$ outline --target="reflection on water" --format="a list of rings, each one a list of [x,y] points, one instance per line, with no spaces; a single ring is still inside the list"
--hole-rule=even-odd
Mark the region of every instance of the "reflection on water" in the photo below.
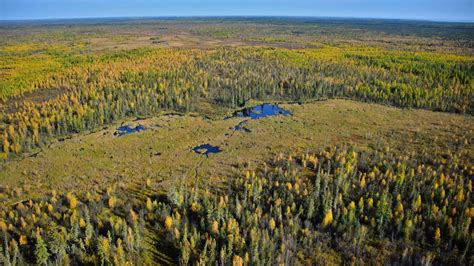
[[[252,119],[259,119],[272,116],[282,115],[286,116],[291,115],[291,113],[275,104],[263,104],[256,106],[247,108],[234,112],[232,116],[225,119],[227,119],[239,117]],[[248,133],[252,131],[244,126],[248,120],[244,120],[235,126],[233,130],[242,130]]]
[[[206,155],[207,158],[210,153],[218,153],[222,151],[219,146],[215,146],[208,144],[203,144],[193,148],[193,151],[199,154]]]
[[[131,125],[120,126],[114,134],[114,135],[121,136],[132,133],[143,131],[147,129],[145,126],[138,124],[140,125],[138,125],[134,127],[130,126]]]

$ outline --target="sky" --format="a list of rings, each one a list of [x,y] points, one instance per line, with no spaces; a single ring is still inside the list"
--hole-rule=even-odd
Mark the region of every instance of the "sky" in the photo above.
[[[195,16],[295,16],[328,17],[384,18],[474,22],[474,0],[0,0],[0,20],[48,19],[57,18],[123,17],[154,17]]]

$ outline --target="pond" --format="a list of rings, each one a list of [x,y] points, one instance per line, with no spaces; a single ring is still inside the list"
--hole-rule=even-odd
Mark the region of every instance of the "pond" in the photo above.
[[[275,104],[263,104],[256,106],[247,108],[234,112],[232,116],[224,118],[226,119],[235,118],[248,118],[251,120],[265,118],[267,117],[281,115],[286,116],[291,115],[291,113]],[[234,130],[241,130],[247,133],[251,133],[251,130],[243,126],[247,123],[248,119],[243,121],[242,121],[234,127]]]
[[[145,126],[138,124],[138,125],[134,127],[129,125],[120,126],[114,134],[114,135],[121,136],[132,133],[143,131],[147,129]]]
[[[272,116],[281,115],[287,116],[292,114],[290,112],[282,108],[275,104],[262,104],[256,106],[247,108],[234,112],[232,116],[227,118],[240,117],[254,119],[258,119]]]
[[[208,144],[203,144],[198,146],[197,146],[192,149],[194,152],[199,154],[206,155],[207,158],[210,153],[218,153],[222,151],[219,146],[215,146]]]

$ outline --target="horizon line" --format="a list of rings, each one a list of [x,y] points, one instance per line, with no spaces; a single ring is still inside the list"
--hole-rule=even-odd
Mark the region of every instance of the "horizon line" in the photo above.
[[[0,19],[0,23],[17,22],[53,21],[68,20],[82,20],[105,19],[169,19],[192,18],[301,18],[324,19],[344,19],[367,20],[379,20],[412,21],[426,22],[445,23],[454,23],[473,24],[474,20],[466,20],[462,19],[458,20],[442,19],[408,18],[384,17],[369,17],[347,16],[317,16],[295,15],[171,15],[169,16],[111,16],[71,17],[62,17],[40,18],[28,18],[6,19]]]

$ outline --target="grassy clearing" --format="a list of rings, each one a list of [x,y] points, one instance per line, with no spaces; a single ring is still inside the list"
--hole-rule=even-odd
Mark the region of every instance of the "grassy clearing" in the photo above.
[[[34,194],[51,189],[84,190],[98,186],[106,186],[119,181],[131,184],[147,178],[151,178],[164,186],[170,182],[193,182],[210,176],[218,183],[235,170],[238,162],[245,164],[265,161],[280,152],[297,154],[343,143],[353,143],[365,148],[386,146],[394,147],[404,153],[425,150],[441,151],[455,139],[465,136],[473,138],[474,122],[472,117],[419,110],[405,110],[373,104],[360,103],[346,100],[330,100],[300,105],[296,104],[282,105],[294,114],[288,117],[275,117],[249,121],[247,126],[252,132],[233,131],[232,127],[238,123],[240,119],[218,120],[210,120],[200,116],[182,115],[165,115],[138,121],[144,125],[158,125],[162,127],[120,137],[113,135],[119,123],[90,134],[77,135],[70,139],[55,143],[36,154],[25,158],[7,161],[1,164],[0,179],[2,184],[12,186],[24,185],[26,190]],[[191,151],[192,147],[205,143],[219,146],[224,150],[217,154],[211,154],[208,159]],[[123,180],[123,177],[133,177],[134,180]]]

